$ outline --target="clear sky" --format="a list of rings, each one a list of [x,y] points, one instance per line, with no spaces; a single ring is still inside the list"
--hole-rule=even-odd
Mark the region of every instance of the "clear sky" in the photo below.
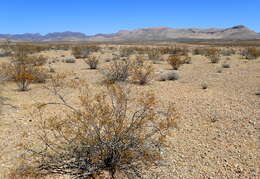
[[[149,27],[161,27],[184,28],[191,27],[206,28],[215,27],[224,28],[242,24],[260,33],[260,0],[0,0],[0,34],[7,33],[15,34],[16,33],[43,33],[69,31],[82,32],[90,35],[98,33],[113,33],[123,29],[133,30],[133,29]]]

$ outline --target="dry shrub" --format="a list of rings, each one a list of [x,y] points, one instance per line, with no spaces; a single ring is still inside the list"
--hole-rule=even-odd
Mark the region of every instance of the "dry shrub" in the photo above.
[[[255,59],[259,57],[260,57],[260,49],[255,47],[249,47],[251,48],[246,48],[242,53],[241,55],[245,57],[247,59]]]
[[[32,176],[37,178],[49,175],[68,175],[74,178],[93,178],[98,175],[103,171],[108,171],[113,179],[116,172],[124,173],[128,178],[141,177],[151,166],[160,167],[163,160],[162,154],[167,149],[168,143],[167,137],[170,133],[170,131],[175,125],[176,114],[175,110],[171,105],[163,110],[159,105],[153,94],[140,94],[134,98],[129,95],[130,91],[119,85],[109,85],[106,90],[94,95],[91,94],[84,82],[74,82],[69,86],[79,90],[79,106],[75,107],[68,104],[56,89],[55,85],[49,88],[60,100],[54,103],[38,104],[36,109],[43,115],[35,115],[40,118],[41,123],[37,132],[37,136],[39,136],[40,144],[33,141],[22,145],[26,152],[22,155],[25,159],[22,164],[17,170],[13,170],[10,176],[15,175],[19,178]],[[57,104],[60,108],[62,114],[58,114],[48,117],[43,114],[48,113],[48,109],[50,104]],[[66,108],[62,110],[62,106]]]
[[[236,51],[234,49],[228,48],[226,49],[224,49],[220,50],[220,54],[224,56],[230,56],[236,54]]]
[[[38,56],[34,56],[30,57],[31,62],[29,62],[33,64],[31,65],[38,66],[42,66],[46,64],[48,59],[42,55]]]
[[[104,82],[107,83],[123,82],[127,80],[130,74],[131,67],[132,65],[130,61],[126,60],[116,60],[114,59],[108,67],[102,71],[102,73],[104,77]]]
[[[125,46],[125,48],[121,48],[120,51],[120,57],[128,57],[133,54],[135,53],[135,49],[130,47],[126,48]]]
[[[15,65],[14,68],[15,72],[14,70],[14,75],[16,83],[20,91],[26,91],[30,88],[28,88],[30,84],[34,79],[33,74],[32,76],[32,72],[33,70],[31,66],[21,65]]]
[[[211,63],[218,63],[220,61],[220,57],[218,56],[210,56],[209,58]]]
[[[72,55],[76,58],[87,58],[91,53],[96,52],[101,48],[99,47],[94,45],[90,45],[86,46],[82,45],[83,46],[76,46],[72,47]]]
[[[2,52],[1,56],[10,56],[12,54],[11,41],[10,39],[7,39],[2,46],[3,50],[3,54]]]
[[[219,55],[220,51],[220,49],[214,48],[197,48],[193,50],[193,54],[196,55],[202,55],[208,57]]]
[[[195,48],[193,51],[193,55],[204,55],[204,51],[200,48]]]
[[[207,49],[205,56],[209,58],[211,63],[218,63],[220,60],[220,50],[215,48],[209,48],[211,49]]]
[[[167,60],[167,62],[171,65],[173,70],[178,70],[180,66],[184,63],[181,59],[181,56],[175,55],[171,55]]]
[[[190,58],[187,54],[185,57],[184,55],[183,63],[186,64],[191,64],[191,56]]]
[[[39,63],[33,60],[32,61],[33,57],[29,57],[27,51],[23,48],[17,48],[15,52],[12,57],[11,61],[8,63],[2,63],[0,67],[1,71],[1,76],[5,76],[5,80],[12,80],[16,82],[18,87],[20,91],[25,91],[29,89],[29,87],[30,83],[34,82],[43,83],[48,77],[47,73],[46,75],[46,70],[42,67],[39,66],[42,65],[42,61]],[[43,58],[41,57],[40,57],[36,59]]]
[[[81,48],[76,46],[77,47],[73,47],[72,50],[72,54],[75,58],[79,59],[77,58],[81,58]]]
[[[90,56],[86,59],[84,59],[84,62],[89,65],[90,69],[97,69],[97,66],[99,62],[99,57],[95,56]]]
[[[132,64],[131,73],[131,77],[133,81],[139,83],[137,84],[143,85],[147,84],[152,78],[154,74],[154,68],[151,63],[147,62],[146,62],[140,58],[139,58]]]
[[[161,54],[159,50],[157,49],[154,49],[150,50],[147,52],[149,60],[150,60],[154,63],[158,63],[158,61],[160,61]]]

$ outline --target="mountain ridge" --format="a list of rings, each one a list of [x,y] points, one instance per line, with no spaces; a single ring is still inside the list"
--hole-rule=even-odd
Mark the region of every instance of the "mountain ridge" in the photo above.
[[[243,25],[239,25],[228,28],[209,28],[205,29],[199,28],[177,28],[161,27],[145,28],[141,28],[133,30],[121,30],[116,33],[106,34],[98,34],[90,36],[80,32],[73,32],[69,31],[61,32],[54,32],[43,35],[36,33],[12,34],[0,34],[0,38],[8,38],[13,40],[24,41],[83,41],[102,42],[106,42],[110,41],[112,42],[135,41],[170,41],[178,39],[218,39],[239,40],[243,40],[260,39],[260,33],[257,33]]]

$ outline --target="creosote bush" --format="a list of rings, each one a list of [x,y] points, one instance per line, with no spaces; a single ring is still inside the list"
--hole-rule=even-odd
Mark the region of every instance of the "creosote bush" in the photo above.
[[[106,69],[105,68],[102,72],[104,78],[104,82],[107,83],[108,83],[123,82],[127,80],[130,74],[130,72],[132,64],[128,60],[124,60],[114,59],[113,60]]]
[[[46,64],[48,59],[42,55],[38,56],[36,56],[30,57],[30,58],[32,65],[37,66],[42,66]]]
[[[260,49],[253,47],[249,47],[251,48],[247,48],[244,50],[243,51],[241,55],[245,57],[247,59],[255,59],[259,57],[260,57]]]
[[[27,91],[29,88],[29,86],[32,82],[43,83],[48,77],[46,70],[41,66],[46,63],[46,59],[42,56],[36,57],[32,56],[28,56],[28,52],[24,48],[20,47],[18,48],[17,48],[12,56],[11,61],[7,63],[2,63],[0,66],[1,71],[1,75],[5,77],[5,80],[14,81],[16,82],[18,87],[20,91]]]
[[[154,69],[151,63],[145,61],[139,58],[139,59],[135,61],[132,65],[131,72],[131,76],[133,81],[141,85],[144,85],[148,83],[152,78],[154,74]]]
[[[167,60],[167,61],[171,66],[173,70],[178,70],[180,66],[184,63],[181,59],[181,56],[177,55],[171,55]]]
[[[220,57],[216,55],[212,56],[209,57],[211,63],[218,63],[220,61]]]
[[[40,112],[35,116],[40,118],[41,123],[37,132],[40,142],[33,141],[20,145],[25,150],[22,165],[16,169],[10,172],[10,177],[14,176],[19,178],[26,177],[41,177],[51,175],[67,175],[76,178],[93,178],[98,175],[103,171],[109,171],[111,178],[115,178],[116,173],[121,173],[129,178],[142,177],[143,172],[148,170],[151,166],[160,167],[160,163],[163,159],[162,154],[168,145],[167,137],[170,133],[170,129],[176,126],[176,112],[172,105],[166,108],[164,112],[160,107],[159,102],[155,99],[154,95],[149,93],[145,94],[143,93],[135,97],[130,96],[131,92],[124,87],[117,85],[108,85],[107,89],[95,95],[91,94],[85,82],[72,81],[67,85],[63,78],[60,80],[56,78],[53,82],[51,87],[47,87],[57,98],[57,102],[37,104],[35,109]],[[79,91],[79,105],[76,107],[72,106],[65,100],[61,94],[64,89],[64,85]],[[60,106],[61,114],[57,114],[47,117],[44,114],[48,112],[49,105],[56,105]]]
[[[78,45],[80,46],[76,46],[72,47],[72,54],[75,58],[79,59],[77,58],[87,58],[91,53],[96,52],[101,49],[100,48],[100,47],[93,45],[86,45],[88,46],[82,45]]]
[[[99,62],[99,57],[95,56],[88,56],[87,59],[84,59],[84,62],[89,65],[90,69],[97,69],[97,66]]]
[[[154,64],[159,63],[161,55],[160,51],[158,50],[160,49],[152,49],[147,52],[149,60],[151,60]]]
[[[206,51],[205,55],[208,59],[209,57],[210,62],[213,63],[218,63],[220,60],[220,50],[215,48],[209,48],[211,49],[206,49]]]

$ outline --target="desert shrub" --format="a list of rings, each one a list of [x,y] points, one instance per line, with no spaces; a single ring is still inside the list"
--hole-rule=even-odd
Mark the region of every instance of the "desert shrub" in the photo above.
[[[75,63],[77,61],[73,58],[68,58],[63,60],[65,61],[63,62],[68,63]]]
[[[210,56],[209,58],[211,63],[218,63],[220,61],[220,57],[218,56]]]
[[[249,47],[251,48],[246,48],[246,49],[242,51],[241,55],[245,57],[247,59],[255,59],[259,57],[260,57],[260,49],[253,47]]]
[[[201,55],[202,53],[201,49],[199,48],[195,48],[193,51],[193,55]]]
[[[196,55],[202,55],[208,57],[215,56],[219,55],[220,50],[216,48],[197,48],[193,50],[193,54]]]
[[[233,49],[222,49],[222,51],[221,49],[219,53],[224,56],[230,56],[235,54],[237,52]]]
[[[72,55],[76,58],[81,58],[81,48],[76,46],[77,47],[73,47],[72,50]]]
[[[10,176],[29,177],[29,176],[40,177],[50,175],[68,175],[74,178],[91,178],[97,175],[103,171],[109,171],[111,178],[115,178],[116,173],[121,173],[129,178],[142,177],[143,172],[154,166],[159,167],[164,159],[161,153],[165,153],[168,145],[167,137],[171,129],[176,126],[176,113],[172,105],[165,109],[161,108],[158,102],[152,94],[141,94],[134,98],[129,96],[130,92],[121,86],[115,85],[108,86],[106,90],[94,95],[91,94],[85,84],[74,82],[70,86],[80,90],[79,103],[76,107],[69,105],[60,94],[60,90],[55,89],[55,85],[49,89],[58,97],[57,103],[38,104],[37,109],[42,114],[48,113],[48,107],[52,104],[57,104],[60,108],[62,114],[58,114],[48,117],[41,115],[36,115],[41,121],[37,135],[40,141],[39,143],[32,141],[21,145],[25,150],[22,165],[10,173]]]
[[[179,68],[183,63],[182,59],[181,61],[181,56],[175,55],[171,55],[167,60],[167,61],[171,66],[173,70],[178,70]]]
[[[220,68],[218,68],[216,72],[218,73],[222,73],[222,69]]]
[[[15,79],[16,83],[20,91],[26,91],[30,88],[28,88],[30,84],[34,79],[32,73],[32,67],[30,66],[21,65],[17,65],[14,67],[15,71],[14,70]]]
[[[160,60],[161,55],[159,50],[157,49],[151,49],[153,50],[149,50],[147,53],[148,55],[148,59],[154,63],[155,64],[159,62]]]
[[[42,55],[38,56],[32,56],[31,59],[31,63],[35,66],[42,66],[46,64],[48,59]]]
[[[91,53],[96,52],[100,49],[100,47],[93,45],[89,45],[87,46],[76,46],[72,47],[72,55],[76,58],[87,58]]]
[[[152,78],[154,74],[154,69],[151,63],[143,61],[144,60],[138,59],[133,64],[131,70],[131,77],[134,82],[136,82],[141,85],[147,84]]]
[[[126,47],[122,48],[121,47],[119,54],[120,52],[120,57],[128,57],[133,54],[135,53],[135,49],[130,47],[126,48]]]
[[[0,73],[0,115],[2,111],[2,107],[4,102],[4,97],[2,95],[2,90],[4,78],[3,75],[2,77]]]
[[[107,58],[103,60],[106,62],[111,62],[113,60],[111,58]]]
[[[50,73],[55,73],[55,69],[52,67],[50,67],[49,70]]]
[[[226,63],[223,63],[222,66],[224,68],[230,68],[231,67],[230,64]]]
[[[48,77],[48,76],[45,69],[37,64],[36,65],[34,61],[32,61],[32,57],[29,57],[25,49],[23,48],[18,48],[13,55],[11,61],[7,63],[2,63],[0,66],[1,72],[1,76],[5,76],[5,80],[11,80],[16,82],[19,89],[19,90],[24,91],[28,90],[29,88],[30,83],[34,82],[41,83],[45,82],[45,81]]]
[[[209,48],[211,49],[207,49],[206,52],[205,56],[208,57],[211,63],[218,63],[220,60],[220,56],[219,49],[213,48]]]
[[[191,64],[191,56],[190,58],[187,54],[187,56],[184,56],[183,63],[186,64]]]
[[[49,80],[50,76],[47,72],[49,71],[45,68],[41,67],[35,67],[33,68],[32,69],[31,74],[33,78],[33,81],[31,82],[36,83],[45,83],[48,78]]]
[[[204,82],[201,84],[202,89],[207,89],[208,88],[208,84]]]
[[[127,60],[113,60],[106,69],[103,70],[102,73],[104,77],[104,81],[105,83],[109,83],[122,82],[127,80],[130,74],[131,66],[132,64]]]
[[[0,57],[9,56],[12,54],[11,42],[8,38],[4,43],[2,47],[3,51],[2,49],[2,53],[0,49]]]
[[[83,60],[85,61],[84,62],[89,65],[90,69],[97,69],[97,66],[99,62],[99,58],[98,60],[99,57],[93,56],[88,56],[88,58]]]
[[[15,79],[14,75],[13,71],[14,73],[14,69],[12,65],[10,64],[12,63],[8,63],[4,62],[0,64],[0,73],[1,79],[4,79],[4,81],[10,81]]]
[[[176,71],[172,71],[170,72],[164,72],[160,74],[159,73],[158,81],[163,81],[172,80],[175,81],[173,80],[178,80],[180,77],[179,73]]]

